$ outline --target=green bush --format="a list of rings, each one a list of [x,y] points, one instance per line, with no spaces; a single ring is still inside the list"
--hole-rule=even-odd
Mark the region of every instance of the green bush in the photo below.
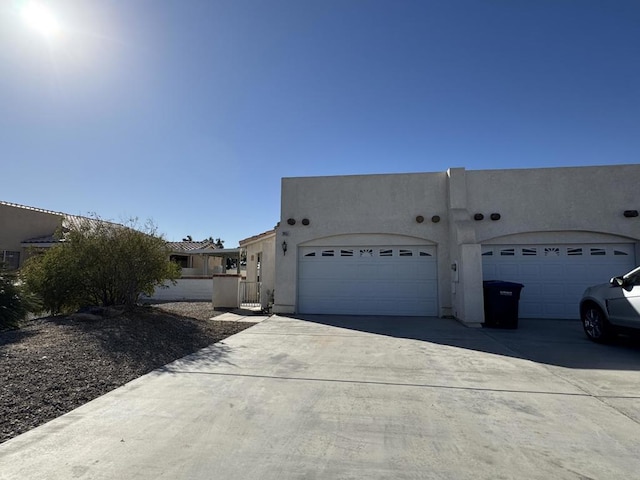
[[[134,305],[142,294],[152,294],[156,286],[180,277],[180,267],[169,261],[169,253],[165,240],[157,235],[155,227],[150,222],[141,228],[134,219],[123,226],[95,218],[80,219],[64,234],[60,243],[41,254],[32,256],[23,267],[23,275],[27,288],[42,299],[44,308],[55,314],[74,311],[83,306],[96,305],[106,306],[117,305]]]
[[[8,270],[5,265],[0,264],[0,330],[7,328],[17,327],[20,321],[24,319],[29,312],[36,312],[40,310],[40,305],[34,296],[24,290],[15,271]]]

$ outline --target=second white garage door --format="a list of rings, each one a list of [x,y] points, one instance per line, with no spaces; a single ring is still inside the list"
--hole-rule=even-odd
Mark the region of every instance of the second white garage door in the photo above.
[[[568,245],[483,245],[483,280],[503,280],[524,284],[519,304],[519,318],[547,318],[570,319],[579,318],[579,301],[584,291],[588,286],[600,283],[605,283],[613,276],[625,273],[635,266],[634,244],[572,244]]]
[[[298,271],[298,312],[320,314],[378,315],[437,316],[437,275],[435,246],[326,246],[322,247],[300,247]]]

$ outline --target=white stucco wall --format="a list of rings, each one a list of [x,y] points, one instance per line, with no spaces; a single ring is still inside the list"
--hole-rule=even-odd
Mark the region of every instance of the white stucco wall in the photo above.
[[[256,239],[247,241],[240,242],[240,246],[246,249],[247,258],[246,275],[247,282],[253,282],[257,281],[257,268],[258,258],[261,257],[260,272],[260,281],[262,282],[261,297],[261,304],[263,308],[267,307],[275,288],[276,249],[275,244],[277,235],[273,232],[258,236]]]
[[[296,309],[297,247],[349,241],[388,244],[406,242],[408,238],[437,246],[439,307],[441,315],[453,315],[470,325],[478,325],[483,319],[481,246],[485,243],[535,243],[540,241],[562,243],[635,242],[636,259],[640,259],[640,218],[624,218],[623,211],[633,209],[640,210],[640,165],[471,171],[459,167],[439,173],[293,178],[282,179],[281,216],[275,243],[276,269],[274,312],[294,313]],[[494,222],[490,219],[491,213],[500,213],[500,219]],[[472,218],[477,213],[483,213],[484,219],[478,222]],[[442,217],[439,223],[430,222],[433,214]],[[416,223],[417,214],[426,218],[423,223]],[[282,242],[288,243],[286,255],[282,249]],[[311,223],[307,226],[301,225],[304,218]],[[293,225],[287,223],[290,218],[297,222]]]
[[[213,291],[212,278],[204,278],[190,279],[182,278],[177,280],[175,285],[169,282],[166,283],[163,288],[156,288],[153,295],[150,299],[157,301],[210,301],[212,297]]]
[[[468,194],[468,207],[471,213],[483,213],[486,219],[474,223],[478,242],[485,242],[506,235],[527,232],[585,232],[602,233],[636,239],[640,236],[638,218],[624,218],[623,211],[630,209],[640,209],[640,165],[623,165],[619,166],[470,171],[466,171]],[[493,212],[501,213],[500,221],[491,221],[488,216]]]
[[[213,308],[237,308],[240,306],[239,297],[239,285],[242,278],[240,275],[234,275],[230,274],[226,275],[213,275],[213,289],[212,302]]]
[[[450,304],[447,205],[446,200],[447,174],[439,173],[293,178],[282,179],[281,220],[276,239],[276,279],[274,312],[293,313],[296,307],[297,246],[303,245],[322,244],[322,242],[342,242],[331,237],[345,235],[362,235],[366,238],[375,235],[384,235],[378,241],[383,245],[393,243],[393,236],[412,237],[416,244],[435,244],[437,248],[439,283],[443,286],[439,290],[439,305],[442,313],[447,314]],[[433,223],[430,218],[437,214],[442,219],[437,223]],[[419,214],[426,219],[421,224],[415,220]],[[285,255],[282,249],[282,244],[286,240],[288,249]],[[288,218],[296,219],[295,225],[288,225]],[[301,224],[305,217],[310,222],[308,226]],[[407,244],[405,237],[397,244]]]

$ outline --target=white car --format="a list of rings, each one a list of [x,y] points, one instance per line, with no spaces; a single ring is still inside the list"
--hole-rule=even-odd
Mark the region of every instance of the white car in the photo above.
[[[593,286],[586,289],[580,302],[580,312],[584,330],[588,338],[596,342],[605,342],[610,339],[619,331],[629,329],[640,329],[640,266],[624,275],[611,278],[610,283]]]

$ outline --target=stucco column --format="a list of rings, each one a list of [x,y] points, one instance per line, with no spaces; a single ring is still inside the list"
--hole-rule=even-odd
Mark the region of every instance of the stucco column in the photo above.
[[[481,245],[476,242],[476,235],[475,226],[468,209],[466,173],[465,168],[453,168],[448,170],[448,199],[450,223],[450,241],[451,263],[457,268],[452,274],[452,303],[455,317],[467,326],[480,326],[484,319],[484,312],[482,278],[482,268]]]
[[[212,304],[214,309],[217,308],[237,308],[240,306],[239,293],[239,286],[241,279],[240,275],[226,274],[214,274],[212,279],[213,285]]]
[[[460,260],[458,264],[460,281],[457,289],[458,291],[458,318],[467,326],[479,327],[484,320],[484,308],[483,295],[481,246],[478,244],[464,244],[459,246]]]

